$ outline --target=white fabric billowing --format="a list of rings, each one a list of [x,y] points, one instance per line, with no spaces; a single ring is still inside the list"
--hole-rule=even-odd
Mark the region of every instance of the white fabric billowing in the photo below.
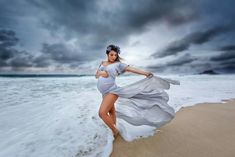
[[[156,129],[169,122],[174,118],[175,112],[173,108],[167,104],[169,99],[168,95],[164,90],[170,88],[170,84],[175,84],[179,86],[180,82],[168,79],[164,79],[156,76],[151,76],[153,77],[148,77],[136,82],[129,85],[123,87],[119,87],[108,92],[113,93],[120,96],[115,104],[117,116],[117,126],[119,130],[122,137],[127,141],[131,141],[139,137],[153,135]]]

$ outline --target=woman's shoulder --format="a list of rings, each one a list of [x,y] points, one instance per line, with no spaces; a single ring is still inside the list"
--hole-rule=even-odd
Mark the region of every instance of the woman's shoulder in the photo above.
[[[108,61],[101,61],[101,63],[100,64],[104,66],[106,66],[107,62]]]
[[[102,61],[101,60],[100,65],[104,65],[105,63],[105,61]]]

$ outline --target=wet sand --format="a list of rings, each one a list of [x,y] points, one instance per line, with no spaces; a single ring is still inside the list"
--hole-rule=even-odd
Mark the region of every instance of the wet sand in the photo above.
[[[114,141],[113,150],[111,157],[190,157],[230,157],[235,156],[235,99],[231,100],[225,102],[227,103],[203,103],[188,107],[181,108],[176,114],[176,117],[169,123],[158,129],[161,130],[151,137],[139,139],[131,142],[127,142],[123,140],[120,136]]]

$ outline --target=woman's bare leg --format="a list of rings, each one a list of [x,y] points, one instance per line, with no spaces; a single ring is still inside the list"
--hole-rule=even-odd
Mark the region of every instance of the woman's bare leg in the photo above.
[[[114,104],[113,106],[109,112],[109,114],[113,121],[116,126],[116,112]]]
[[[112,118],[108,114],[114,105],[114,104],[118,97],[119,96],[111,93],[109,93],[103,98],[99,111],[99,115],[102,119],[108,126],[112,131],[114,135],[117,131],[118,131]]]

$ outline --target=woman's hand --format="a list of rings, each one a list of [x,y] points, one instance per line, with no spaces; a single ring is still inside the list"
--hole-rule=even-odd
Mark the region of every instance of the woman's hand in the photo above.
[[[99,71],[99,69],[96,73],[95,77],[98,78],[101,76],[104,77],[108,77],[108,75],[109,77],[108,72],[104,71]]]
[[[153,73],[149,72],[145,72],[145,74],[143,74],[147,77],[152,77],[153,75]]]

